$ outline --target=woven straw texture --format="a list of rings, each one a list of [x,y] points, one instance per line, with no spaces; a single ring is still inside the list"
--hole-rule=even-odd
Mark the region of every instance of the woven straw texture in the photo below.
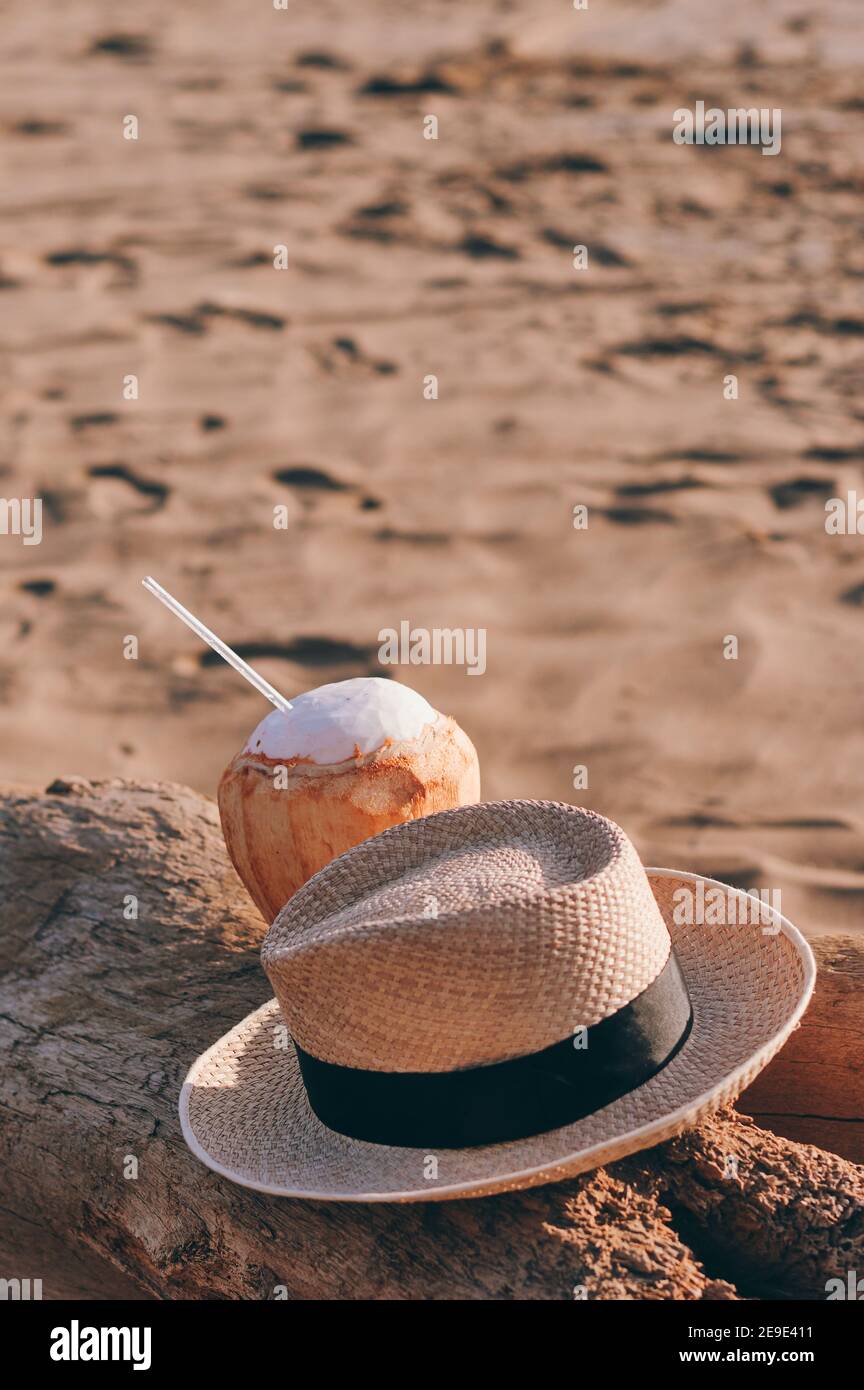
[[[647,880],[653,901],[669,932],[690,993],[695,1018],[689,1039],[671,1063],[647,1083],[598,1112],[563,1128],[510,1143],[434,1153],[438,1172],[432,1177],[428,1151],[366,1143],[328,1130],[309,1108],[294,1052],[276,999],[252,1014],[194,1063],[184,1085],[180,1108],[184,1134],[192,1150],[211,1167],[242,1184],[281,1195],[334,1200],[389,1201],[435,1200],[483,1195],[559,1180],[660,1142],[693,1125],[704,1114],[735,1099],[780,1048],[806,1008],[815,975],[812,954],[797,930],[772,910],[771,925],[675,925],[673,915],[676,889],[693,890],[699,877],[676,871],[648,871]],[[304,928],[312,922],[315,887],[305,889]],[[491,890],[499,894],[499,909],[508,902],[499,882]],[[366,982],[358,972],[354,985],[362,997]],[[279,940],[287,922],[282,914]]]
[[[330,864],[292,898],[268,930],[261,958],[293,1038],[319,1059],[363,1069],[391,1071],[440,1071],[485,1064],[533,1053],[607,1017],[641,993],[657,976],[670,954],[669,936],[634,848],[620,827],[600,815],[562,804],[518,801],[463,807],[398,826],[362,843]]]

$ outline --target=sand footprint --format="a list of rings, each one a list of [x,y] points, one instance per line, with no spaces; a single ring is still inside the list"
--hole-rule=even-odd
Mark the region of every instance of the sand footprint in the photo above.
[[[112,519],[139,513],[152,513],[160,510],[165,506],[171,490],[165,485],[154,480],[143,478],[123,463],[92,465],[88,470],[89,476],[96,481],[88,488],[88,499],[92,512],[105,519]]]

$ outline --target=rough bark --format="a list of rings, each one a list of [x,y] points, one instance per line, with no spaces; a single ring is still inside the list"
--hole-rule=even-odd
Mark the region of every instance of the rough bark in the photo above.
[[[12,791],[0,800],[0,970],[2,1229],[2,1276],[43,1278],[44,1295],[267,1299],[283,1287],[289,1298],[498,1299],[529,1298],[723,1299],[769,1295],[823,1298],[826,1278],[864,1265],[864,1171],[831,1155],[768,1133],[729,1112],[676,1141],[568,1183],[484,1200],[395,1207],[312,1204],[268,1198],[223,1181],[190,1156],[180,1134],[175,1105],[182,1077],[194,1055],[269,995],[257,958],[263,924],[227,862],[214,805],[179,785],[57,781],[43,795]],[[123,916],[127,894],[138,899],[138,920]],[[123,1176],[130,1155],[138,1160],[138,1178]]]

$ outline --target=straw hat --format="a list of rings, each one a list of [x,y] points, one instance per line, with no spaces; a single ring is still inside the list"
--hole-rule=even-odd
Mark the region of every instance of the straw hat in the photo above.
[[[203,1163],[240,1184],[272,1194],[323,1200],[405,1201],[477,1196],[559,1180],[667,1139],[738,1095],[777,1052],[801,1018],[812,992],[816,966],[802,935],[776,911],[736,890],[679,870],[644,869],[623,830],[597,813],[551,802],[508,801],[467,806],[396,826],[344,853],[303,885],[274,921],[263,943],[262,962],[276,995],[195,1061],[182,1088],[180,1111],[185,1139]],[[711,889],[728,905],[723,926],[701,925],[699,905]]]

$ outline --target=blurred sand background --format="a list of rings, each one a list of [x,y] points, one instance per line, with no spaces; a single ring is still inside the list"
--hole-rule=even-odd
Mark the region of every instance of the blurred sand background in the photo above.
[[[862,833],[864,539],[825,535],[824,500],[864,486],[864,244],[861,239],[864,17],[850,0],[814,7],[800,1],[590,0],[589,11],[525,0],[318,1],[276,12],[269,0],[142,0],[130,8],[86,0],[58,8],[10,0],[1,4],[0,118],[5,152],[0,243],[0,493],[45,499],[43,544],[1,535],[0,764],[5,779],[36,787],[70,774],[180,780],[214,796],[219,773],[269,707],[139,587],[151,572],[289,696],[325,681],[382,671],[375,655],[382,626],[486,627],[489,669],[479,678],[449,667],[390,669],[461,723],[478,745],[486,797],[551,797],[585,803],[621,821],[649,863],[684,866],[755,888],[781,888],[784,910],[810,932],[859,927],[864,880]],[[782,154],[769,159],[753,148],[681,148],[671,141],[673,111],[703,99],[708,105],[782,107]],[[589,529],[572,530],[573,504],[589,504]],[[589,270],[571,268],[575,243],[589,246]],[[123,400],[123,376],[139,376],[140,399]],[[588,765],[589,789],[573,791],[573,765]],[[723,400],[725,374],[739,375],[740,399]],[[140,660],[123,659],[126,634],[140,638]],[[438,375],[439,400],[423,400],[423,378]],[[289,529],[273,530],[274,505],[289,507]],[[122,139],[126,114],[139,117],[139,140]],[[422,139],[425,115],[438,116],[439,140]],[[739,637],[739,660],[723,660],[725,635]],[[273,269],[274,245],[288,246],[288,270]]]

